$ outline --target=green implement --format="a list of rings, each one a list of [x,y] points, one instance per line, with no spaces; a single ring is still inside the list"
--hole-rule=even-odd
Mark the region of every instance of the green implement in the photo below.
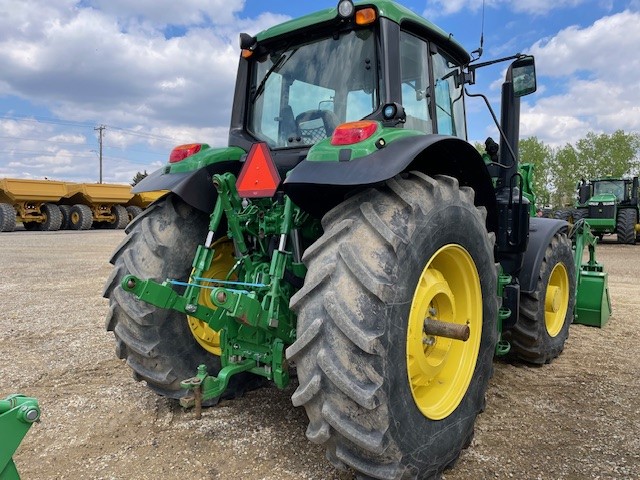
[[[40,417],[40,408],[36,399],[16,394],[8,397],[0,401],[0,480],[12,480],[19,479],[19,475],[12,457],[13,453],[16,451],[22,440],[34,422],[38,421]]]
[[[573,227],[571,234],[574,246],[576,269],[578,275],[574,323],[599,327],[603,327],[611,315],[612,310],[608,287],[608,275],[601,264],[596,261],[595,254],[596,237],[592,234],[589,223],[584,220],[579,220]],[[589,258],[587,262],[583,264],[583,250],[588,246]]]

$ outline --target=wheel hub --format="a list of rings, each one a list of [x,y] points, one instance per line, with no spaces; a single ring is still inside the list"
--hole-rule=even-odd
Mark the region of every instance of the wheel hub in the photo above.
[[[406,349],[407,371],[412,394],[417,406],[426,417],[436,420],[445,418],[457,408],[467,390],[473,374],[478,354],[482,330],[482,299],[479,276],[473,260],[467,250],[459,245],[449,244],[439,249],[428,261],[418,281],[410,310]],[[427,335],[424,331],[424,321],[428,319],[469,327],[469,337],[467,342],[437,335]]]
[[[557,336],[562,329],[564,325],[568,307],[570,285],[567,270],[563,263],[557,263],[551,273],[545,294],[545,326],[549,335],[553,337]]]
[[[215,256],[212,260],[210,268],[203,273],[203,277],[215,279],[225,279],[235,264],[235,259],[233,255],[233,242],[225,237],[215,242],[212,246],[215,250]],[[188,316],[188,325],[195,339],[204,349],[213,354],[219,356],[221,355],[220,341],[220,337],[219,333],[210,328],[207,323],[195,317]],[[201,289],[197,302],[211,309],[217,308],[210,299],[211,289]],[[235,280],[234,276],[229,280]]]

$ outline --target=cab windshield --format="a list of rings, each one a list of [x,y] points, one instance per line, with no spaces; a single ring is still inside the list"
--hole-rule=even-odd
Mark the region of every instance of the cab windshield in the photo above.
[[[249,100],[249,131],[258,139],[267,142],[272,149],[310,145],[330,136],[337,125],[349,121],[359,120],[375,111],[379,104],[377,63],[375,53],[374,34],[372,30],[362,29],[300,45],[290,46],[282,50],[271,52],[255,62],[252,69],[252,83]]]
[[[624,181],[598,181],[594,183],[594,195],[608,194],[612,194],[616,196],[617,200],[621,202],[624,201],[625,194],[624,189]]]

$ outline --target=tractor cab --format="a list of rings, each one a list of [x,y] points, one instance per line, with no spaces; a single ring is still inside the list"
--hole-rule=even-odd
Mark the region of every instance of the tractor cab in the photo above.
[[[394,128],[424,134],[440,133],[466,139],[463,87],[463,70],[470,56],[446,34],[408,10],[391,2],[382,1],[375,4],[355,5],[349,0],[342,0],[336,9],[329,9],[271,28],[255,36],[241,34],[241,56],[228,144],[248,151],[254,142],[266,142],[280,171],[292,169],[315,144],[348,146],[361,142],[383,128]]]

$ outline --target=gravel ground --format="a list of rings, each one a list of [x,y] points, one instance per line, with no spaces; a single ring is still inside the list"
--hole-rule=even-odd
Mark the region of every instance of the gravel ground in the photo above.
[[[328,465],[322,450],[305,439],[306,418],[303,410],[292,407],[289,399],[296,385],[282,391],[269,387],[205,410],[201,420],[133,380],[128,367],[115,357],[113,336],[103,328],[108,303],[100,294],[111,269],[107,258],[124,237],[124,232],[99,230],[79,232],[16,232],[0,234],[0,352],[2,356],[0,399],[14,392],[39,398],[43,420],[32,428],[14,457],[23,480],[34,479],[269,479],[352,479],[350,472],[338,472]],[[446,480],[497,478],[542,479],[640,479],[640,376],[636,373],[640,362],[640,320],[637,313],[640,302],[637,269],[640,247],[609,244],[598,247],[598,258],[607,268],[614,313],[604,330],[573,324],[564,353],[552,364],[534,368],[498,361],[487,397],[487,408],[477,421],[475,439],[454,468],[445,473]]]

